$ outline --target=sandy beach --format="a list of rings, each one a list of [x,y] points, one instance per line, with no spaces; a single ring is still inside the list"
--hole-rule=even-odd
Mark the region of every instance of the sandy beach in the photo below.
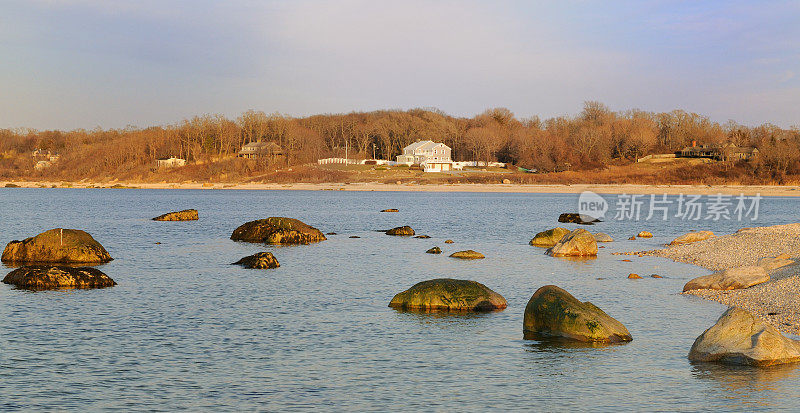
[[[107,182],[36,182],[30,181],[20,182],[0,181],[0,187],[10,184],[25,188],[49,188],[53,187],[88,188],[130,188],[153,189],[195,189],[270,190],[295,190],[388,191],[419,192],[469,192],[492,193],[578,193],[589,191],[605,194],[697,194],[704,195],[721,193],[731,195],[792,196],[800,196],[800,186],[774,186],[766,185],[756,186],[734,185],[654,185],[620,184],[529,185],[515,184],[388,184],[376,182],[356,183],[292,183],[288,184],[266,183],[208,183],[194,182],[172,183],[165,182],[157,183],[144,183],[115,181]]]

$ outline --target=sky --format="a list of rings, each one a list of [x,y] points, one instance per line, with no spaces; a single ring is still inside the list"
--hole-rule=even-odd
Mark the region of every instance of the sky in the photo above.
[[[731,119],[746,125],[771,123],[784,127],[800,125],[800,1],[600,1],[340,0],[228,1],[115,0],[1,0],[0,5],[0,128],[28,127],[38,129],[114,128],[170,124],[196,115],[220,113],[233,118],[250,109],[299,116],[322,113],[434,107],[456,116],[472,116],[492,107],[506,107],[521,118],[536,115],[543,118],[577,114],[586,100],[598,100],[615,110],[669,111],[679,109],[706,115],[721,123]]]

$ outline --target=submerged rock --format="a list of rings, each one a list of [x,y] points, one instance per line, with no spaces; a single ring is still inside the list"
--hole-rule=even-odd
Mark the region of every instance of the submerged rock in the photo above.
[[[296,219],[281,217],[270,217],[270,218],[252,221],[246,223],[237,228],[231,235],[232,240],[258,243],[277,244],[307,244],[326,240],[325,235],[317,229],[302,222]]]
[[[386,209],[379,211],[382,212],[386,213],[389,212],[400,212],[398,211],[400,210],[396,209],[390,208],[392,209]]]
[[[449,256],[453,258],[466,259],[482,259],[486,257],[482,254],[473,250],[466,250],[464,251],[459,251],[454,253]]]
[[[394,296],[389,305],[394,308],[416,310],[478,311],[487,311],[503,309],[507,307],[507,302],[503,297],[482,284],[474,281],[450,279],[435,279],[417,283],[409,289]]]
[[[553,246],[566,235],[570,233],[571,231],[565,228],[558,227],[550,229],[538,233],[530,240],[529,245],[533,246],[542,247],[548,247],[548,248]]]
[[[667,245],[678,245],[696,242],[705,240],[711,238],[715,236],[712,231],[698,231],[696,232],[690,232],[686,234],[680,236],[676,238],[671,242]]]
[[[110,255],[103,246],[89,234],[81,230],[56,228],[26,239],[22,241],[15,240],[8,243],[0,259],[4,262],[17,262],[21,263],[32,262],[75,263],[104,263],[112,260]]]
[[[700,335],[695,341],[691,348],[688,357],[691,361],[713,362],[740,365],[767,366],[800,361],[800,342],[784,337],[779,331],[743,309],[731,307],[721,316],[715,324]]]
[[[198,220],[199,218],[198,211],[195,209],[189,209],[180,211],[167,213],[151,219],[157,221],[185,221]]]
[[[567,223],[572,223],[584,225],[592,225],[596,222],[600,222],[601,221],[590,216],[577,213],[561,213],[558,219],[558,222]]]
[[[245,257],[230,265],[240,265],[246,268],[253,269],[267,269],[278,268],[280,265],[277,259],[269,252],[260,252],[250,256]]]
[[[430,236],[426,235],[417,235],[419,236],[415,236],[414,238],[423,239],[427,239],[431,238]]]
[[[594,235],[596,242],[613,242],[613,238],[609,235],[605,233],[599,232],[594,234]]]
[[[597,243],[593,235],[589,232],[583,229],[576,229],[565,236],[552,247],[546,251],[546,254],[556,257],[563,256],[596,256],[598,251]]]
[[[437,246],[435,246],[426,251],[426,253],[433,254],[441,254],[442,252],[442,250]]]
[[[608,315],[602,310],[589,302],[581,302],[566,291],[554,285],[548,285],[540,288],[535,292],[529,301],[524,312],[523,331],[526,339],[544,336],[562,337],[587,342],[620,342],[631,341],[632,337],[623,324]]]
[[[770,277],[762,266],[744,266],[721,271],[708,275],[695,278],[686,283],[683,289],[685,291],[700,289],[729,290],[746,288],[769,281]]]
[[[450,244],[454,243],[454,241],[450,239],[449,239],[445,241],[444,240],[445,244]]]
[[[399,236],[412,236],[416,233],[415,232],[410,226],[400,226],[402,227],[397,227],[386,231],[387,236],[388,235]]]
[[[651,278],[655,278],[658,279],[663,278],[663,276],[656,274],[651,274],[650,276]]]
[[[8,284],[12,284],[22,288],[38,290],[69,288],[100,288],[113,286],[117,283],[101,271],[90,267],[80,267],[37,265],[31,265],[17,268],[6,275],[2,282]]]

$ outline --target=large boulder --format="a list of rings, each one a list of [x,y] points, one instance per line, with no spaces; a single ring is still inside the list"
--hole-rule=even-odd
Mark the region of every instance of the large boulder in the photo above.
[[[705,240],[711,238],[715,236],[712,231],[698,231],[687,233],[676,238],[671,242],[667,245],[678,245],[696,242]]]
[[[38,290],[69,288],[102,288],[116,285],[115,281],[99,270],[89,267],[52,266],[48,265],[31,265],[17,268],[6,275],[2,282],[8,284],[12,284],[22,288]]]
[[[473,250],[466,250],[464,251],[458,251],[451,254],[450,257],[454,258],[463,259],[482,259],[486,257],[482,254]]]
[[[561,213],[558,219],[558,222],[567,223],[572,223],[584,225],[592,225],[596,222],[600,222],[600,220],[590,216],[577,213]]]
[[[171,212],[167,213],[151,219],[157,221],[184,221],[199,220],[198,210],[194,209],[181,210],[183,211]]]
[[[552,247],[546,251],[546,254],[557,257],[560,256],[596,256],[598,251],[597,243],[593,235],[589,232],[583,229],[576,229],[565,236]]]
[[[296,219],[281,217],[270,217],[270,218],[253,221],[248,222],[235,229],[231,236],[232,240],[258,243],[277,244],[307,244],[326,240],[325,235],[319,230]]]
[[[407,290],[394,296],[389,305],[394,308],[416,310],[478,311],[488,311],[507,308],[507,302],[503,297],[482,284],[474,281],[450,279],[435,279],[418,283]]]
[[[387,231],[386,232],[387,235],[400,236],[411,236],[415,235],[415,231],[409,226],[403,226],[399,227],[393,228]]]
[[[612,242],[614,241],[612,237],[611,236],[607,234],[602,232],[599,232],[594,234],[594,235],[596,242]]]
[[[758,261],[758,265],[765,268],[765,270],[770,271],[790,265],[794,264],[796,262],[794,260],[790,259],[788,254],[781,254],[775,257],[767,257],[763,258]]]
[[[277,259],[269,252],[260,252],[253,255],[245,257],[230,265],[240,265],[249,269],[267,269],[278,268],[280,265]]]
[[[758,266],[743,266],[720,271],[712,274],[695,278],[686,283],[683,289],[685,291],[700,289],[729,290],[746,288],[769,281],[770,277],[764,267]]]
[[[691,348],[688,357],[691,361],[712,362],[740,365],[766,366],[800,361],[800,342],[785,337],[776,329],[744,310],[736,307],[731,307],[721,316],[715,324],[700,335],[695,341]]]
[[[80,230],[55,228],[21,241],[14,240],[8,243],[0,259],[4,262],[19,263],[103,263],[113,260],[105,248],[88,233]]]
[[[565,228],[557,227],[548,230],[537,233],[530,241],[529,244],[533,246],[542,247],[546,247],[548,248],[553,246],[566,235],[571,231]]]
[[[587,342],[603,342],[610,343],[631,341],[632,337],[624,325],[590,302],[581,302],[566,291],[554,285],[547,285],[538,289],[529,300],[524,313],[523,330],[526,339],[544,336],[560,337]]]

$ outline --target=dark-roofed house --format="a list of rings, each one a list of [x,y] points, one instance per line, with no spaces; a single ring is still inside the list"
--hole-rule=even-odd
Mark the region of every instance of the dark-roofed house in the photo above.
[[[727,143],[719,145],[707,145],[697,146],[694,140],[693,145],[684,148],[676,153],[677,157],[694,158],[708,158],[720,161],[729,161],[748,160],[758,155],[758,149],[753,147],[740,147],[733,143]]]
[[[268,158],[272,161],[281,160],[285,158],[285,153],[279,145],[273,142],[260,142],[252,142],[244,145],[237,155],[239,157],[251,159],[258,158]]]

